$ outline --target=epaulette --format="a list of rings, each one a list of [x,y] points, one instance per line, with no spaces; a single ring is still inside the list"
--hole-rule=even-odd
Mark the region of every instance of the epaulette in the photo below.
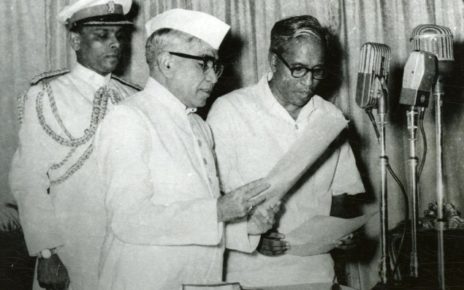
[[[123,79],[112,74],[111,77],[116,80],[123,84],[128,86],[138,91],[144,90],[142,89],[144,88],[138,85],[127,81]]]
[[[70,70],[68,69],[62,69],[58,70],[55,70],[42,73],[36,76],[32,79],[30,83],[31,85],[35,85],[39,83],[41,81],[45,79],[47,79],[63,75],[70,72]]]

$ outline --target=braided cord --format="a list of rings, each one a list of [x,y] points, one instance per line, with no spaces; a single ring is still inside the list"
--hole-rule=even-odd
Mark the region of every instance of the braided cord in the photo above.
[[[103,119],[107,110],[108,99],[110,98],[113,103],[118,103],[121,99],[119,95],[111,89],[104,87],[97,90],[94,97],[93,102],[90,124],[88,128],[84,130],[84,135],[79,138],[74,138],[65,126],[63,121],[58,111],[52,89],[48,82],[43,83],[44,90],[37,95],[36,102],[36,109],[39,122],[46,134],[59,144],[67,147],[71,147],[64,159],[59,162],[52,165],[47,172],[49,177],[51,171],[56,170],[64,166],[76,152],[77,148],[87,143],[92,139],[92,141],[76,162],[69,167],[64,174],[57,178],[50,181],[52,185],[60,184],[66,180],[81,168],[89,158],[94,148],[93,143],[96,130],[98,125]],[[66,137],[62,136],[57,133],[46,123],[43,111],[43,103],[44,91],[48,94],[50,105],[53,115],[61,129],[65,132]]]

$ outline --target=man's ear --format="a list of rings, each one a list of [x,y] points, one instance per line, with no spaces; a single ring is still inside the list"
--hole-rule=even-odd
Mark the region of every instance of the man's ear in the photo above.
[[[78,51],[80,50],[81,42],[81,35],[79,33],[75,32],[70,32],[70,33],[69,37],[71,46],[74,51]]]
[[[277,58],[275,54],[276,53],[269,52],[268,57],[268,59],[271,70],[273,73],[276,72],[276,66]]]
[[[171,78],[174,73],[173,65],[175,65],[171,56],[168,52],[164,52],[159,55],[158,54],[157,61],[158,67],[159,69],[166,78]]]

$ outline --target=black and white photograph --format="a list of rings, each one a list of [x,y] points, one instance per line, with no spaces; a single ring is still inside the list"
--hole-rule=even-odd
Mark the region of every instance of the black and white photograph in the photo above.
[[[1,0],[0,13],[0,290],[464,290],[464,168],[464,93],[464,0]]]

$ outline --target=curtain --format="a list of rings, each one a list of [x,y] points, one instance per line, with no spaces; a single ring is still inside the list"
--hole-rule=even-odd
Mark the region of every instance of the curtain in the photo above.
[[[338,75],[324,86],[322,92],[340,108],[350,120],[350,140],[358,160],[358,165],[373,201],[368,207],[376,209],[380,189],[379,150],[373,129],[366,114],[356,105],[355,96],[359,49],[364,42],[380,42],[391,46],[392,56],[389,84],[389,105],[387,119],[387,151],[391,165],[406,184],[408,149],[405,108],[398,104],[401,86],[403,68],[411,48],[409,38],[414,27],[420,24],[432,23],[449,27],[453,33],[455,54],[454,73],[447,79],[445,87],[446,93],[443,106],[444,174],[446,200],[464,209],[464,198],[460,193],[464,186],[460,181],[464,168],[460,163],[463,152],[461,142],[464,138],[464,131],[459,128],[464,123],[461,79],[463,58],[464,5],[462,0],[277,0],[136,0],[130,13],[136,28],[132,37],[130,53],[125,56],[125,69],[120,71],[123,77],[141,85],[145,83],[148,74],[144,53],[144,23],[155,15],[171,8],[185,8],[207,12],[231,24],[231,31],[220,52],[228,66],[224,75],[217,85],[212,99],[232,90],[255,83],[268,69],[267,61],[270,33],[273,24],[279,19],[293,15],[310,14],[316,17],[333,33],[337,44],[331,57]],[[7,181],[10,162],[17,144],[16,99],[26,90],[32,77],[43,72],[72,66],[75,61],[73,53],[68,43],[65,28],[57,22],[56,15],[70,0],[3,0],[0,4],[0,49],[1,55],[0,86],[1,90],[0,109],[0,201],[12,201]],[[434,109],[431,103],[426,112],[425,124],[428,140],[428,155],[421,181],[420,213],[435,199],[435,164]],[[368,289],[377,281],[378,255],[371,255],[367,260],[350,266],[349,282],[352,286],[361,289]],[[389,221],[391,228],[404,218],[405,204],[398,187],[390,177],[388,187]],[[374,240],[378,235],[378,222],[374,221],[366,227]],[[420,153],[423,147],[418,141],[418,148]]]

